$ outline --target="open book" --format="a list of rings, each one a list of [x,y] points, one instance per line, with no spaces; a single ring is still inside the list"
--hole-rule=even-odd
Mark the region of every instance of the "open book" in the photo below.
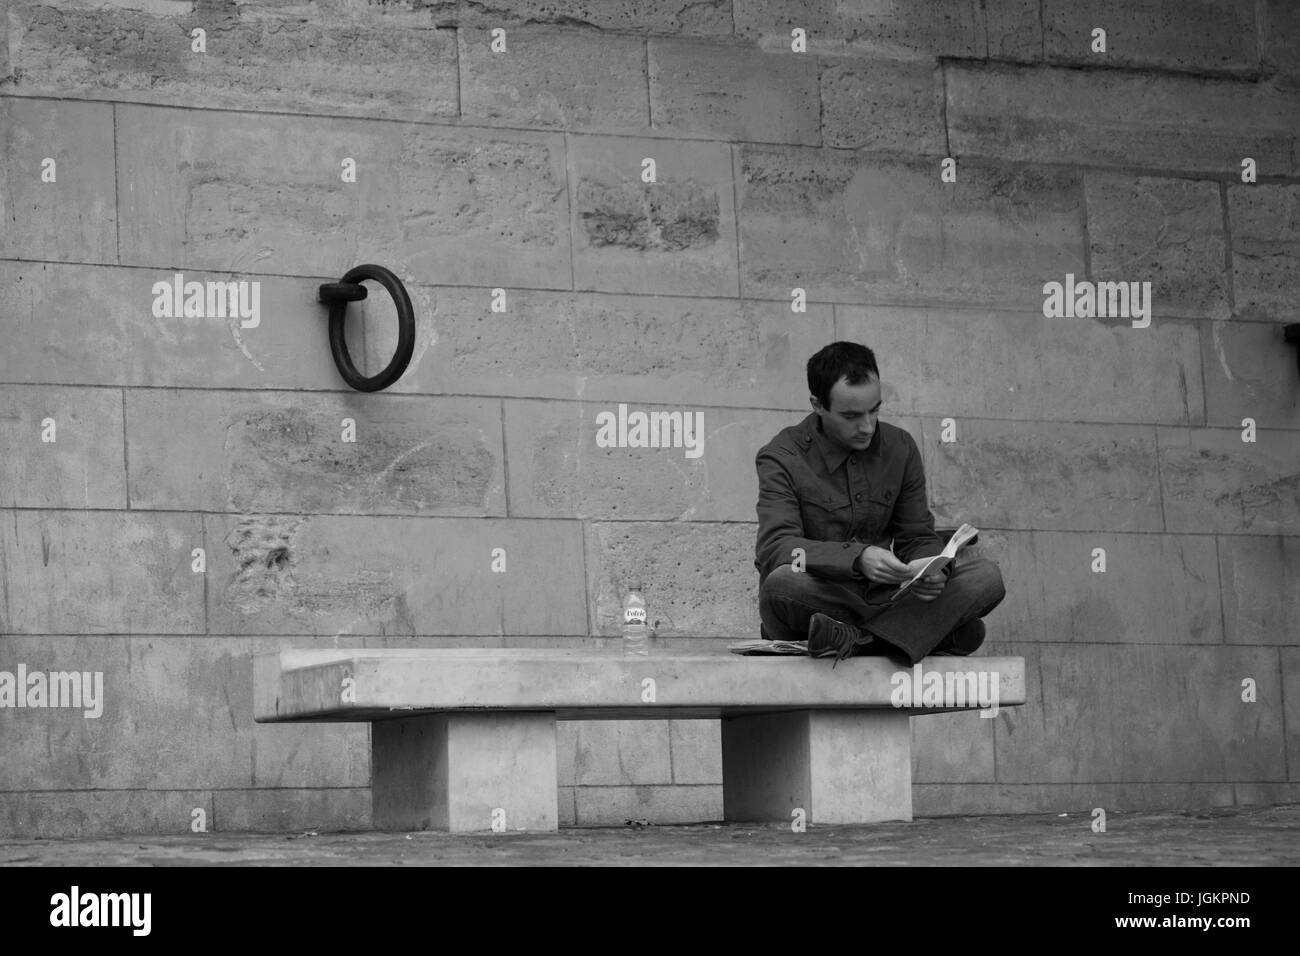
[[[978,529],[965,522],[958,528],[940,554],[932,557],[907,581],[891,594],[889,600],[894,601],[907,594],[914,584],[924,576],[940,571],[954,559],[959,549],[970,541],[978,534]]]

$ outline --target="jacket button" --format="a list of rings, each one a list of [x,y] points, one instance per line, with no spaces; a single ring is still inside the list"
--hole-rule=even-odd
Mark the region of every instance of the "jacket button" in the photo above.
[[[860,492],[855,494],[855,500],[860,501],[862,500],[863,496],[864,495]]]

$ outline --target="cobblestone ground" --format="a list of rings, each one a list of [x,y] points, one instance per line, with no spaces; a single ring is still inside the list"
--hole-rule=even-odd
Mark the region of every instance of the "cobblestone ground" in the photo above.
[[[1300,865],[1300,805],[1263,808],[1230,808],[1181,813],[1109,813],[1105,833],[1094,833],[1088,814],[948,817],[872,825],[814,826],[799,834],[786,825],[698,824],[686,826],[640,826],[564,829],[556,833],[467,834],[366,832],[271,834],[230,833],[47,840],[0,840],[0,866],[131,865],[257,865],[334,866],[355,864],[385,866],[460,865],[509,866],[554,865],[768,865],[829,866],[1041,865],[1128,866]]]

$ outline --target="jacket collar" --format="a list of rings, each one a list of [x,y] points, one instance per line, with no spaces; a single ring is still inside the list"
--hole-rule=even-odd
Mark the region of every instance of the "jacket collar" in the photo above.
[[[827,469],[827,473],[834,473],[854,451],[835,443],[824,434],[820,427],[820,420],[816,412],[811,412],[799,425],[802,440],[805,447],[810,445],[817,448]],[[878,454],[881,446],[882,431],[879,420],[871,441],[865,450],[866,454],[874,456]]]

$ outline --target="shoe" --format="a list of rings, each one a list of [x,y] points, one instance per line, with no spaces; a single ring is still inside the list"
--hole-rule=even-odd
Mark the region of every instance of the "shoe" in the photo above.
[[[852,655],[855,647],[872,642],[872,636],[855,626],[841,622],[823,613],[815,613],[810,620],[808,632],[808,650],[811,657],[835,657],[834,667],[840,661]]]

